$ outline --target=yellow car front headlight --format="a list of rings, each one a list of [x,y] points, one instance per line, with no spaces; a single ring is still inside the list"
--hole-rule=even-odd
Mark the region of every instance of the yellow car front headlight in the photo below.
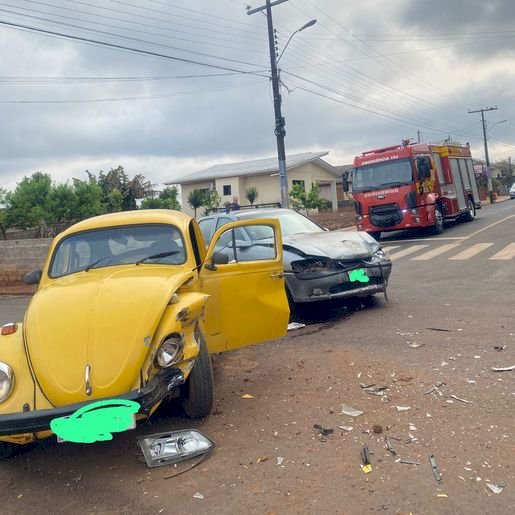
[[[8,398],[12,391],[14,384],[14,374],[10,366],[5,363],[0,362],[0,402],[4,401]]]
[[[178,334],[174,334],[166,337],[156,354],[155,362],[158,367],[165,368],[175,364],[181,360],[183,355],[184,340],[182,336]]]

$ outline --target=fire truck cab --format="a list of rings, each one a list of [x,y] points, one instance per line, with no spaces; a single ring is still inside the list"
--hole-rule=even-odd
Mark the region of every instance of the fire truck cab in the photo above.
[[[378,239],[382,231],[429,228],[437,235],[443,231],[445,221],[456,220],[472,221],[481,205],[469,145],[464,146],[457,144],[431,144],[421,143],[411,144],[406,140],[400,145],[365,152],[355,158],[352,176],[352,191],[356,213],[356,225],[359,230],[364,230]]]

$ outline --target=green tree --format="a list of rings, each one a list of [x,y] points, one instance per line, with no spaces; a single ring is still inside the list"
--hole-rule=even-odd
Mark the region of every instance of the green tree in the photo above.
[[[245,194],[246,198],[250,204],[251,205],[253,205],[256,200],[257,200],[259,195],[258,190],[256,186],[250,186],[246,188]]]
[[[9,226],[7,222],[7,200],[8,194],[6,190],[0,187],[0,230],[2,234],[3,239],[6,240],[6,232]]]
[[[318,184],[313,184],[309,192],[306,192],[302,184],[294,184],[289,194],[292,207],[299,212],[303,208],[308,215],[310,209],[317,209],[323,207],[324,203],[324,199],[321,198],[320,193],[320,189]]]
[[[172,186],[166,188],[160,193],[158,198],[145,198],[142,202],[140,208],[143,209],[167,209],[180,211],[181,207],[178,198],[178,190],[176,186]]]
[[[220,205],[221,201],[221,197],[220,196],[216,190],[211,190],[206,194],[205,195],[205,200],[203,205],[206,208],[205,213],[206,214],[212,210],[213,210],[217,209]]]
[[[48,198],[47,208],[44,216],[45,222],[49,229],[49,235],[54,236],[66,227],[67,224],[76,219],[77,201],[76,195],[73,187],[68,184],[60,184],[52,186]]]
[[[111,213],[114,212],[118,212],[123,211],[124,198],[121,192],[117,189],[113,189],[107,196],[107,211]]]
[[[178,197],[179,193],[177,186],[168,186],[160,193],[159,198],[165,202],[165,208],[180,211],[181,207]]]
[[[111,168],[109,172],[100,171],[97,180],[91,172],[86,171],[91,179],[95,180],[101,189],[102,193],[102,201],[106,207],[107,211],[112,212],[113,206],[113,197],[111,194],[116,190],[121,196],[122,201],[120,210],[133,210],[137,208],[136,199],[147,197],[152,191],[153,184],[145,178],[142,174],[136,174],[131,180],[121,165],[115,168]],[[118,193],[113,196],[118,199]],[[118,210],[118,203],[116,202],[116,208]]]
[[[199,189],[194,189],[188,194],[187,199],[188,204],[194,211],[194,215],[196,218],[197,209],[205,204],[206,197],[204,192]]]
[[[76,179],[73,180],[73,187],[75,195],[76,205],[74,212],[74,219],[80,220],[103,214],[105,211],[102,202],[102,192],[100,187],[90,175],[88,182]]]
[[[18,226],[25,229],[38,227],[40,237],[44,234],[49,204],[50,194],[52,187],[52,183],[50,175],[39,172],[35,172],[31,177],[24,177],[20,183],[18,183],[14,192],[10,193],[7,198],[6,219],[7,224],[11,226]]]

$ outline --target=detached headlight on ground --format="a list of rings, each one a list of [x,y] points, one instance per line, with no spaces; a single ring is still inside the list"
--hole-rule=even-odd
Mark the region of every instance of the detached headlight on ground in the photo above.
[[[4,401],[8,398],[11,393],[12,389],[14,385],[14,374],[10,366],[5,363],[0,362],[0,402]]]
[[[139,438],[138,442],[143,452],[148,466],[153,467],[177,463],[190,458],[204,454],[212,449],[216,445],[212,441],[196,430],[181,430],[172,432],[150,435],[145,437]]]
[[[155,360],[157,366],[164,368],[168,367],[178,362],[182,358],[184,342],[181,335],[176,334],[168,337],[164,340],[157,352]]]

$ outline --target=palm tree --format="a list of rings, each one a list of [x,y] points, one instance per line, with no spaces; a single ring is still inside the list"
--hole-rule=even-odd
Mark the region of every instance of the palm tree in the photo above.
[[[245,194],[246,198],[250,204],[251,206],[257,199],[259,194],[256,186],[250,186],[246,189]]]
[[[187,199],[188,204],[194,211],[194,215],[196,219],[197,209],[205,204],[206,197],[203,191],[199,189],[194,189],[188,194]]]

